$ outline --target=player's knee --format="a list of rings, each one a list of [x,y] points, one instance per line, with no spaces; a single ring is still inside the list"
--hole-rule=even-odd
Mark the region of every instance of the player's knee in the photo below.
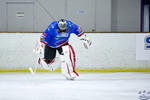
[[[44,61],[48,64],[52,64],[54,61],[54,59],[44,59]]]

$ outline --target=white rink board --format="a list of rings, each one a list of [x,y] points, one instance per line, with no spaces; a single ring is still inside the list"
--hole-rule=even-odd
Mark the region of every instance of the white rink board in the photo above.
[[[136,33],[88,33],[89,34],[87,34],[92,41],[92,45],[89,49],[89,50],[84,49],[84,48],[80,40],[74,35],[71,36],[70,41],[70,45],[71,43],[74,48],[76,53],[77,64],[77,68],[150,68],[150,61],[148,60],[136,60]],[[36,65],[37,56],[31,52],[34,47],[37,39],[38,40],[39,39],[41,34],[37,33],[1,33],[0,36],[0,68],[25,68],[32,67]],[[137,33],[138,34],[143,34],[141,33]]]
[[[142,34],[137,34],[136,37],[136,60],[146,60],[150,61],[150,33],[144,33]]]

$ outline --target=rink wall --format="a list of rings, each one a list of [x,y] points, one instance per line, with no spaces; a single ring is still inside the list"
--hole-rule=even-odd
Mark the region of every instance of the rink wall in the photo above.
[[[113,70],[118,72],[119,71],[123,71],[127,72],[132,71],[150,71],[150,56],[148,56],[149,58],[145,59],[137,59],[137,36],[142,35],[144,34],[144,33],[87,33],[92,42],[92,43],[91,47],[87,50],[84,48],[80,40],[74,35],[71,36],[70,41],[70,45],[71,43],[74,48],[76,53],[76,58],[77,62],[76,66],[78,70],[83,72],[90,71],[97,72],[104,71],[112,72]],[[28,71],[27,69],[30,67],[34,67],[38,65],[36,65],[37,57],[32,51],[35,45],[37,40],[39,40],[41,33],[0,33],[0,72],[11,71],[20,71],[20,72],[24,71]],[[150,50],[146,50],[147,55],[150,55]],[[150,34],[146,33],[145,33],[148,37]],[[55,70],[60,72],[60,69]],[[44,70],[40,69],[42,70],[40,71],[46,71]],[[143,38],[143,42],[144,44],[144,40]],[[142,45],[141,48],[143,48]]]

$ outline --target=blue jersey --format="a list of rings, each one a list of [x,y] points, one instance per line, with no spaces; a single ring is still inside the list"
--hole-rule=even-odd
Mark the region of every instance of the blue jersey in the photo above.
[[[82,31],[82,30],[79,26],[75,24],[70,21],[66,20],[67,24],[67,28],[64,32],[60,32],[58,28],[58,22],[56,21],[52,22],[48,27],[43,33],[40,38],[40,41],[46,45],[53,48],[58,48],[68,43],[69,39],[71,34],[73,33],[77,35],[79,37],[84,34]]]

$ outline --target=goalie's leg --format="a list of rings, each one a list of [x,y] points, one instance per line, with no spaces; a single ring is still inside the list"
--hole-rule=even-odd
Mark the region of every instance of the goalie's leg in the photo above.
[[[38,60],[38,64],[42,67],[46,69],[48,69],[52,71],[56,70],[55,69],[54,67],[56,67],[52,65],[55,61],[56,53],[56,49],[54,48],[52,48],[46,45],[44,51],[44,58],[39,58]]]
[[[78,76],[79,76],[77,72],[75,70],[75,54],[73,48],[72,49],[71,45],[67,45],[62,47],[63,51],[63,55],[61,55],[61,64],[62,74],[68,79],[72,80]]]

